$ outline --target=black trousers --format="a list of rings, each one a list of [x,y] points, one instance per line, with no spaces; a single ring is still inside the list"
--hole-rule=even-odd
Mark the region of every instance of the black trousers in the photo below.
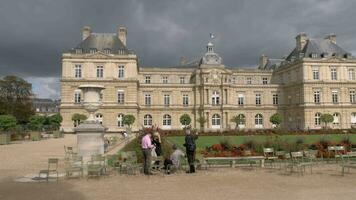
[[[195,151],[187,151],[189,150],[186,151],[187,155],[188,163],[190,167],[190,168],[189,172],[191,173],[195,173],[195,168],[194,164],[195,160]]]
[[[151,156],[151,149],[142,149],[144,160],[144,174],[148,175],[150,172]]]

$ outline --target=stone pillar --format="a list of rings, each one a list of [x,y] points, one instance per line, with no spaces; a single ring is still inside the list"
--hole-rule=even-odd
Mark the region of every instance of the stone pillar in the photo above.
[[[106,129],[104,126],[99,123],[89,121],[85,121],[85,122],[81,124],[76,128],[75,127],[75,131],[77,135],[77,142],[78,154],[83,157],[83,161],[85,162],[91,159],[91,155],[100,154],[104,154],[104,133]]]

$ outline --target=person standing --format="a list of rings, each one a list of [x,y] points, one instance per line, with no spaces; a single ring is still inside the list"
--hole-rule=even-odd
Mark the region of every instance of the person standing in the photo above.
[[[162,155],[162,151],[161,144],[162,143],[160,135],[158,131],[157,131],[153,133],[153,138],[152,143],[153,143],[155,147],[155,151],[157,156],[161,156]]]
[[[143,154],[144,160],[144,174],[147,175],[151,175],[150,169],[151,155],[151,150],[154,146],[152,145],[151,138],[152,137],[151,133],[147,132],[146,133],[142,139],[141,144],[141,146]]]
[[[198,133],[194,134],[196,135],[191,134],[190,129],[186,129],[186,133],[184,146],[186,147],[186,151],[188,162],[188,163],[190,167],[189,171],[186,172],[189,173],[195,173],[195,168],[194,164],[195,160],[196,142],[195,142],[198,138]]]

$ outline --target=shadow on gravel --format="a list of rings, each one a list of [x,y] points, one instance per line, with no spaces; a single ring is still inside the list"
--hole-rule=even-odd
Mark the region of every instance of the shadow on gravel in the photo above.
[[[85,200],[85,197],[79,192],[72,190],[72,185],[67,182],[63,182],[59,181],[58,183],[53,182],[47,183],[43,182],[39,183],[24,183],[14,182],[11,180],[5,180],[0,183],[0,199],[3,200],[73,200]]]

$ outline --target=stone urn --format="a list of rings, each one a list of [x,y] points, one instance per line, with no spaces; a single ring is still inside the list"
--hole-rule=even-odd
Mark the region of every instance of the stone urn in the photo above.
[[[89,118],[74,129],[77,135],[77,142],[78,154],[83,157],[83,161],[87,161],[90,160],[91,156],[97,154],[104,154],[104,134],[106,129],[103,125],[96,121],[94,117],[94,113],[99,109],[102,104],[100,99],[100,95],[101,91],[105,89],[104,86],[96,85],[82,85],[78,87],[83,91],[83,100],[82,105],[89,114]]]

